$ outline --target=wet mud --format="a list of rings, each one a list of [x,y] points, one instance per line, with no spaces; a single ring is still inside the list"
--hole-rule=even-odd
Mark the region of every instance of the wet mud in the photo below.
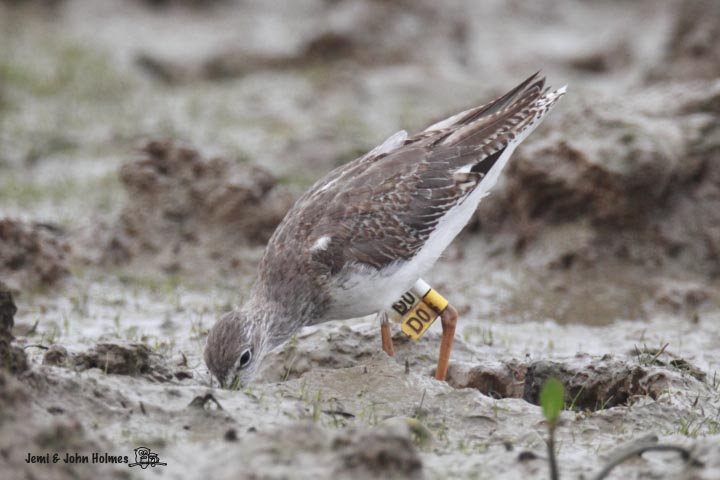
[[[32,2],[0,2],[0,282],[0,421],[0,470],[10,478],[174,478],[544,478],[548,475],[546,422],[538,405],[538,392],[547,378],[560,378],[567,392],[557,432],[558,462],[564,478],[591,478],[614,458],[642,443],[674,444],[690,453],[646,452],[617,467],[609,478],[720,478],[720,167],[720,99],[717,1],[559,2],[389,2],[377,0],[303,0],[286,9],[258,1],[62,1],[49,10]],[[416,130],[500,92],[541,67],[553,85],[569,84],[569,93],[548,119],[517,151],[496,188],[426,280],[456,306],[461,315],[447,382],[433,380],[441,333],[439,323],[417,342],[409,340],[393,325],[394,358],[381,352],[379,327],[371,317],[309,327],[269,354],[255,382],[234,390],[218,388],[201,359],[207,331],[220,314],[243,303],[267,239],[299,193],[331,169],[364,153],[399,129]],[[140,445],[151,449],[163,464],[145,470],[122,463],[27,464],[27,455],[73,452],[125,456],[132,462]]]
[[[7,219],[0,219],[0,277],[9,287],[17,290],[38,289],[55,286],[69,275],[68,262],[68,253],[69,247],[63,236],[62,230],[53,225]]]
[[[557,129],[543,137],[530,138],[508,168],[504,187],[480,206],[475,232],[491,241],[497,234],[507,234],[509,242],[496,248],[504,255],[524,259],[529,283],[552,284],[555,291],[570,301],[565,314],[568,318],[582,314],[576,303],[589,304],[586,295],[602,296],[604,304],[611,303],[616,312],[625,309],[629,316],[651,315],[659,309],[690,315],[718,301],[714,285],[720,268],[720,225],[716,213],[720,207],[718,114],[713,106],[720,85],[713,80],[689,90],[682,86],[644,87],[625,98],[600,101],[569,107],[552,119]],[[572,282],[589,277],[596,279],[590,291],[571,287]],[[605,311],[601,316],[617,314]]]
[[[717,3],[707,0],[692,0],[676,7],[676,15],[673,21],[671,34],[667,42],[665,55],[662,63],[650,72],[649,79],[654,80],[660,80],[670,78],[692,80],[700,78],[709,79],[717,79],[720,74],[720,50],[717,46],[720,39],[720,24],[717,19],[720,14],[720,8]]]
[[[458,12],[440,7],[432,2],[383,2],[350,0],[339,2],[327,2],[323,5],[317,4],[312,7],[323,9],[323,17],[309,20],[311,28],[287,49],[250,49],[245,46],[237,46],[210,52],[193,61],[179,61],[170,57],[142,51],[136,58],[136,64],[153,77],[171,84],[207,80],[219,80],[242,77],[261,71],[269,72],[337,68],[353,71],[407,63],[427,63],[427,50],[418,47],[422,45],[432,45],[433,50],[453,51],[455,56],[464,57],[466,48],[468,23]]]
[[[49,479],[90,479],[99,477],[117,479],[128,478],[126,471],[109,462],[98,463],[64,462],[68,451],[73,458],[76,451],[91,458],[94,452],[98,454],[98,458],[106,453],[116,456],[123,456],[128,454],[114,447],[107,439],[99,439],[89,432],[89,427],[76,418],[68,418],[65,409],[58,407],[39,411],[34,405],[34,398],[39,392],[27,386],[28,382],[27,378],[18,379],[2,370],[0,376],[0,452],[2,452],[3,472],[10,478],[35,478],[39,475]],[[56,463],[52,463],[55,453],[59,453]]]
[[[153,262],[155,268],[170,273],[192,271],[199,265],[210,263],[227,271],[238,267],[245,259],[227,253],[238,247],[250,245],[264,245],[294,200],[294,194],[277,186],[277,178],[265,169],[220,157],[206,158],[193,148],[166,142],[153,141],[141,148],[144,158],[124,164],[120,169],[119,176],[128,198],[128,204],[123,207],[110,229],[99,255],[99,261],[110,265]],[[93,239],[103,235],[108,227],[104,225],[93,234]]]
[[[28,369],[27,359],[24,351],[11,343],[14,339],[12,332],[14,325],[14,317],[17,311],[12,294],[8,286],[0,281],[0,366],[11,373],[16,374],[24,371]]]

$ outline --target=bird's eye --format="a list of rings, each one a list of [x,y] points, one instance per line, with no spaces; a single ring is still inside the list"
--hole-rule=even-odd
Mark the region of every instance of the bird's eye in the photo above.
[[[239,362],[239,366],[241,369],[246,367],[250,362],[252,358],[252,353],[250,349],[249,349],[247,350],[246,350],[241,354]]]

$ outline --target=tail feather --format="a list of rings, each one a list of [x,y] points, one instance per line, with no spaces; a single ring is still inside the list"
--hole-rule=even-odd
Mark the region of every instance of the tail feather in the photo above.
[[[524,95],[506,108],[491,115],[485,116],[461,126],[440,143],[449,146],[480,146],[491,145],[495,141],[499,142],[496,148],[500,148],[512,138],[505,138],[508,133],[511,137],[513,132],[520,130],[533,118],[532,108],[541,96],[541,90],[533,87],[524,92]]]
[[[514,102],[522,92],[526,90],[531,83],[538,79],[539,71],[529,77],[514,88],[502,96],[486,104],[463,111],[434,124],[425,129],[424,133],[444,130],[471,122],[483,116],[489,116],[506,108]],[[543,77],[538,80],[540,90],[544,86],[545,78]]]
[[[489,108],[485,109],[482,115],[479,111],[472,115],[469,120],[459,123],[453,128],[449,128],[448,134],[436,140],[438,145],[449,146],[476,147],[485,151],[489,154],[503,148],[527,128],[538,123],[555,103],[565,92],[565,86],[553,92],[545,91],[545,79],[542,78],[529,85],[527,81],[515,88],[499,99],[491,103]]]
[[[471,109],[470,114],[459,123],[466,124],[485,116],[489,116],[505,109],[517,101],[523,95],[532,90],[542,91],[545,84],[545,77],[537,78],[541,71],[537,71],[517,86],[499,98],[485,105]],[[531,87],[527,87],[537,79],[537,80]]]

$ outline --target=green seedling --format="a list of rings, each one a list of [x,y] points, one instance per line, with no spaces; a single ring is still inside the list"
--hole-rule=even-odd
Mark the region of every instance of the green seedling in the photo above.
[[[548,435],[547,444],[550,467],[550,475],[552,480],[559,480],[559,475],[555,451],[555,431],[557,427],[565,401],[565,393],[563,384],[558,379],[550,378],[543,386],[540,393],[540,403],[543,414],[548,423]]]

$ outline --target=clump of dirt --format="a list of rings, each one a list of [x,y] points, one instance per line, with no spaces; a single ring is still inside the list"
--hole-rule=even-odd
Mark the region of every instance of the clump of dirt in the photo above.
[[[14,325],[14,317],[17,312],[17,308],[14,302],[12,293],[6,284],[0,281],[0,338],[8,338],[12,339],[12,329]]]
[[[399,431],[395,424],[389,424],[361,435],[347,446],[340,454],[342,464],[336,468],[335,472],[338,477],[367,478],[422,478],[422,462],[413,444],[407,428]],[[343,444],[342,440],[336,443]]]
[[[4,371],[0,370],[0,407],[0,427],[9,419],[15,418],[17,409],[22,409],[22,406],[27,404],[30,399],[28,391],[23,387],[21,383]]]
[[[0,338],[0,369],[5,369],[14,374],[17,374],[25,371],[29,368],[26,355],[21,348],[10,344],[10,340],[6,338]]]
[[[167,366],[160,355],[154,352],[144,344],[136,343],[125,345],[110,343],[99,343],[88,351],[77,353],[69,353],[64,347],[55,345],[46,352],[43,359],[43,365],[72,366],[78,370],[84,370],[92,368],[97,368],[109,374],[137,376],[142,375],[161,382],[166,382],[174,378],[183,379],[192,377],[191,373],[184,369],[173,370]]]
[[[602,45],[602,47],[592,51],[585,52],[568,59],[568,63],[574,68],[581,71],[596,74],[602,74],[621,69],[628,66],[632,62],[632,57],[629,45],[625,42],[620,42],[613,45]]]
[[[239,245],[264,245],[293,202],[295,197],[287,191],[277,187],[277,179],[265,169],[241,164],[225,158],[204,158],[197,150],[169,142],[150,142],[143,148],[144,158],[123,165],[120,172],[122,182],[128,194],[128,202],[112,227],[101,256],[101,263],[126,264],[134,260],[139,264],[149,260],[168,272],[193,271],[210,260],[217,266],[232,269],[242,262],[242,258],[233,255]]]
[[[340,1],[323,4],[322,21],[302,36],[291,51],[261,51],[235,46],[211,53],[198,60],[180,62],[148,53],[139,54],[136,61],[139,67],[158,79],[171,83],[210,79],[214,80],[241,77],[257,71],[277,71],[310,68],[331,68],[337,66],[352,69],[426,61],[431,52],[445,52],[444,46],[460,57],[466,56],[468,29],[467,20],[456,12],[441,8],[431,2],[370,2],[363,0]]]
[[[0,276],[12,290],[36,289],[55,286],[62,280],[69,275],[67,255],[69,248],[60,229],[53,225],[35,222],[25,222],[6,218],[0,220]]]
[[[490,245],[500,232],[515,240],[501,246],[501,251],[522,256],[524,272],[537,273],[543,285],[554,285],[562,290],[564,304],[588,304],[585,292],[573,301],[573,292],[584,283],[571,282],[572,278],[594,276],[593,297],[603,298],[604,305],[615,305],[615,317],[633,318],[648,305],[659,305],[675,311],[696,309],[713,296],[705,285],[720,275],[720,163],[715,160],[720,151],[720,82],[708,82],[701,87],[689,89],[680,84],[651,87],[619,98],[590,100],[587,104],[566,104],[549,119],[553,131],[530,137],[507,167],[504,187],[499,188],[479,206],[477,227]],[[634,280],[637,286],[617,289],[617,279]],[[686,289],[675,280],[682,279],[689,292],[673,294],[671,290]],[[630,299],[626,294],[636,289]],[[649,270],[658,274],[648,277]],[[670,280],[675,286],[664,286]],[[616,312],[635,312],[629,315]]]
[[[650,73],[650,79],[656,81],[670,78],[686,80],[707,79],[717,79],[720,75],[720,3],[713,0],[689,0],[677,4],[672,31],[667,43],[664,61]]]
[[[696,311],[712,298],[712,293],[708,287],[698,282],[677,280],[666,282],[660,286],[656,294],[655,299],[657,304],[674,313],[679,313],[689,311]]]
[[[87,436],[80,422],[73,420],[54,421],[48,424],[34,407],[32,395],[22,383],[0,369],[0,455],[3,460],[3,478],[37,478],[38,474],[43,478],[63,480],[67,479],[126,478],[120,470],[106,464],[83,464],[65,463],[63,459],[66,452],[80,452],[88,455],[94,452],[110,451]],[[27,463],[28,454],[43,456],[50,451],[50,464]],[[57,463],[52,463],[52,456],[55,452],[61,455]]]
[[[235,50],[231,50],[212,56],[203,62],[198,69],[198,77],[212,79],[221,79],[242,76],[260,70],[280,70],[324,66],[342,61],[360,62],[365,52],[355,38],[345,33],[333,32],[323,32],[318,35],[308,39],[295,54],[271,56]],[[175,66],[176,70],[181,67]]]
[[[172,84],[186,82],[199,79],[217,80],[240,77],[259,71],[278,71],[312,67],[324,67],[343,61],[353,64],[361,61],[366,52],[352,36],[337,32],[324,32],[310,38],[293,54],[272,54],[241,50],[234,48],[213,54],[198,62],[179,62],[146,53],[137,54],[136,64],[145,71],[157,79]],[[369,63],[366,58],[363,63]]]
[[[478,390],[484,394],[496,398],[522,398],[523,392],[523,383],[527,367],[518,361],[503,362],[499,361],[486,360],[480,365],[462,362],[452,362],[448,370],[447,382],[454,388],[472,388]]]
[[[49,365],[67,367],[72,367],[80,371],[92,368],[98,368],[109,374],[137,376],[142,375],[164,383],[174,378],[180,380],[192,377],[192,373],[183,368],[173,369],[167,366],[160,355],[154,352],[146,345],[137,343],[125,345],[110,343],[99,343],[87,351],[76,353],[68,352],[66,348],[57,344],[50,347],[46,352],[43,358],[43,365]]]
[[[26,355],[22,349],[11,344],[13,339],[12,330],[14,323],[14,316],[17,310],[11,291],[4,283],[0,282],[0,368],[5,369],[15,374],[25,371],[28,367]]]
[[[239,467],[249,477],[267,475],[267,465],[273,465],[273,475],[280,477],[294,477],[300,468],[303,476],[309,478],[349,478],[368,479],[381,478],[418,479],[423,477],[422,461],[412,441],[410,429],[404,422],[384,422],[374,428],[350,427],[338,430],[323,428],[314,422],[292,422],[280,429],[263,430],[244,436],[236,442],[226,443],[202,469],[212,478],[235,478]]]
[[[635,398],[647,396],[655,400],[671,387],[700,390],[706,379],[706,374],[686,360],[659,349],[647,349],[630,352],[631,359],[612,358],[609,354],[601,357],[579,354],[573,359],[558,361],[542,360],[526,363],[512,359],[508,361],[454,362],[450,364],[447,381],[454,388],[472,388],[495,398],[521,398],[535,405],[539,405],[539,394],[545,382],[551,378],[556,378],[564,384],[566,391],[566,406],[576,410],[598,410],[627,405]]]
[[[201,395],[196,397],[192,400],[188,406],[188,408],[202,410],[206,410],[213,407],[218,410],[223,410],[223,408],[219,401],[210,393],[206,393],[205,395]]]
[[[158,371],[158,362],[159,356],[155,354],[144,344],[138,344],[122,345],[110,343],[100,343],[88,351],[78,354],[73,357],[74,364],[80,369],[99,368],[109,374],[129,375],[156,374],[162,375],[163,371]]]
[[[53,344],[55,345],[50,346],[43,356],[43,365],[47,365],[64,366],[68,364],[69,354],[66,348],[58,344]]]
[[[707,374],[703,371],[683,358],[667,351],[668,343],[664,347],[658,348],[654,348],[645,346],[641,349],[636,346],[629,354],[636,357],[638,362],[643,365],[664,367],[678,373],[690,375],[701,382],[706,382],[707,378]]]
[[[701,390],[701,384],[694,378],[682,378],[682,372],[665,368],[660,369],[650,365],[644,366],[615,359],[608,355],[600,358],[579,354],[573,361],[563,362],[542,360],[531,363],[527,367],[523,397],[527,401],[534,404],[539,404],[539,394],[544,383],[551,378],[557,378],[564,384],[566,392],[566,404],[571,408],[578,410],[599,410],[621,405],[628,405],[634,398],[647,396],[655,400],[672,385],[689,382],[693,383],[693,389],[697,391]]]

